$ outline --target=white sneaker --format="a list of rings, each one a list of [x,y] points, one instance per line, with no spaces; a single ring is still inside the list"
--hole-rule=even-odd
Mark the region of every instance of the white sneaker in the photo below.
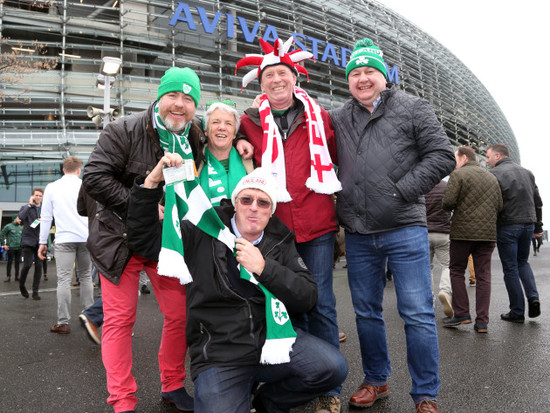
[[[448,317],[453,317],[454,315],[454,310],[453,312],[450,296],[446,293],[442,291],[438,295],[438,297],[441,302],[443,306],[443,310],[444,314]]]

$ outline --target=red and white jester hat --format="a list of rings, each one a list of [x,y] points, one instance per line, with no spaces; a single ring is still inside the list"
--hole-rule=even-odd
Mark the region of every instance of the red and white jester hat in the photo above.
[[[308,72],[304,67],[296,64],[296,63],[313,58],[313,54],[309,52],[300,49],[288,52],[289,48],[294,42],[294,38],[292,35],[284,44],[280,38],[276,39],[273,46],[268,43],[261,38],[259,40],[265,55],[259,54],[246,54],[245,57],[238,61],[236,66],[235,75],[239,68],[247,66],[259,66],[257,70],[253,69],[246,74],[242,80],[242,88],[246,87],[250,82],[256,78],[260,78],[261,71],[265,68],[273,65],[284,64],[290,67],[296,74],[301,73],[305,74],[309,82]]]

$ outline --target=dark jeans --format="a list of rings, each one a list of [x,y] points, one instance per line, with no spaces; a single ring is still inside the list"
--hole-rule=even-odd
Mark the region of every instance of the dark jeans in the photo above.
[[[297,328],[298,336],[290,354],[291,362],[273,365],[223,366],[214,366],[199,373],[194,382],[195,394],[194,413],[250,413],[251,393],[254,384],[260,382],[264,383],[259,389],[258,396],[269,413],[289,412],[292,407],[301,406],[332,389],[341,385],[347,376],[348,370],[346,359],[334,346]]]
[[[34,274],[32,288],[33,293],[38,293],[41,278],[42,274],[42,263],[37,254],[38,247],[22,247],[23,265],[20,276],[19,283],[21,291],[26,291],[25,284],[28,273],[30,269],[33,264],[33,257],[34,259]]]
[[[500,258],[503,268],[505,285],[508,293],[510,304],[510,311],[516,315],[523,316],[525,311],[525,301],[522,288],[522,285],[528,300],[539,297],[533,273],[528,261],[531,241],[534,230],[534,224],[520,224],[516,225],[501,225],[497,227],[497,246]]]
[[[465,272],[468,265],[468,258],[470,254],[472,255],[476,277],[476,323],[485,324],[489,324],[489,310],[491,290],[491,257],[495,246],[495,242],[481,241],[471,241],[451,240],[450,247],[450,274],[452,290],[452,305],[455,316],[460,317],[470,315],[468,296],[465,283]]]
[[[99,328],[103,323],[104,316],[103,309],[103,303],[101,295],[96,300],[91,306],[87,308],[82,312],[95,326]]]
[[[7,278],[11,278],[11,272],[12,262],[14,263],[15,275],[16,280],[19,276],[19,265],[21,261],[21,249],[11,249],[11,248],[7,251],[8,255],[7,266],[6,270]]]

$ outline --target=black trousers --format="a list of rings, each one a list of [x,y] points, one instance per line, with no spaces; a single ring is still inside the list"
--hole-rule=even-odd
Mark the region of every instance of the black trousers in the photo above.
[[[34,274],[32,288],[33,293],[38,293],[40,281],[42,274],[42,263],[37,254],[38,246],[34,247],[22,247],[23,265],[21,272],[19,282],[21,292],[22,291],[26,290],[25,285],[26,279],[29,271],[34,262]]]
[[[10,249],[7,251],[8,255],[7,266],[6,270],[7,278],[11,278],[11,273],[12,263],[14,263],[15,275],[16,280],[19,276],[19,265],[21,261],[21,249]]]

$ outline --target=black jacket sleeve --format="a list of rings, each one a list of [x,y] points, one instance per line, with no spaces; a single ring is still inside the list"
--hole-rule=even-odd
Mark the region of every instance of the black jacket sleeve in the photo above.
[[[136,254],[153,261],[158,261],[161,246],[162,228],[162,223],[159,219],[158,210],[158,204],[163,195],[163,188],[160,186],[154,189],[143,188],[139,185],[143,184],[144,177],[138,177],[135,182],[131,190],[127,217],[126,219],[128,246]]]

